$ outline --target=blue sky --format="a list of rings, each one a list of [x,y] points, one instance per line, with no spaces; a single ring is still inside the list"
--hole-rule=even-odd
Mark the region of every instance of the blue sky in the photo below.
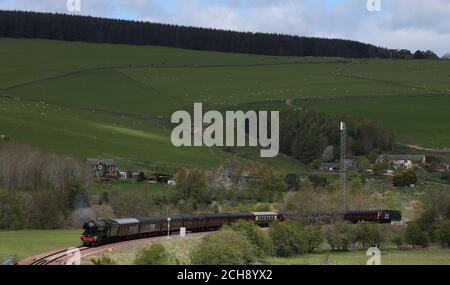
[[[353,39],[391,48],[407,48],[411,50],[430,49],[441,55],[450,51],[450,0],[80,0],[82,9],[74,14],[157,22],[258,32],[272,32],[298,35]],[[0,0],[0,9],[10,9],[68,13],[65,0]],[[381,1],[381,12],[370,12],[367,8],[367,1]]]

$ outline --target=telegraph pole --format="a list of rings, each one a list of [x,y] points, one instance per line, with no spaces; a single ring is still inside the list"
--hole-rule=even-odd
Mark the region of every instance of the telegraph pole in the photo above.
[[[341,122],[340,125],[341,139],[340,160],[340,201],[342,210],[346,210],[347,209],[346,200],[346,170],[347,164],[346,166],[347,152],[347,130],[345,122]]]

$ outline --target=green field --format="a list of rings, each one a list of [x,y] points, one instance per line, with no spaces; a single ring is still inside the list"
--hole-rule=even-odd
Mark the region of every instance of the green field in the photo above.
[[[381,260],[382,265],[446,265],[450,264],[450,249],[445,249],[434,248],[430,249],[426,249],[405,251],[394,250],[394,249],[383,250]],[[323,264],[338,265],[366,265],[369,257],[367,257],[365,251],[353,251],[351,252],[336,252],[316,254],[310,254],[298,257],[288,258],[274,258],[269,260],[269,264],[280,265],[319,265]]]
[[[411,143],[433,148],[450,147],[450,96],[443,97],[404,97],[370,98],[340,99],[332,100],[298,100],[296,104],[308,109],[314,109],[329,113],[334,113],[344,115],[350,115],[361,118],[366,118],[380,123],[386,127],[394,131],[397,136],[405,143]]]
[[[18,260],[31,256],[57,249],[62,249],[80,245],[79,236],[82,230],[78,229],[72,230],[35,230],[13,231],[0,231],[0,259],[13,254],[17,255]]]
[[[223,163],[224,155],[218,150],[189,148],[179,149],[172,147],[170,140],[170,115],[177,110],[192,110],[194,102],[204,102],[209,109],[232,110],[246,106],[270,106],[275,109],[283,108],[285,100],[305,99],[299,105],[329,112],[344,113],[379,121],[397,133],[404,142],[446,148],[450,145],[449,97],[399,97],[399,95],[424,95],[448,93],[450,61],[426,61],[353,60],[333,58],[305,58],[262,56],[195,51],[158,47],[152,47],[0,38],[0,134],[8,136],[14,141],[33,145],[54,152],[66,154],[79,158],[114,158],[122,169],[161,165],[174,169],[184,166],[208,168]],[[267,163],[281,167],[283,171],[303,172],[302,166],[293,161],[278,158]]]

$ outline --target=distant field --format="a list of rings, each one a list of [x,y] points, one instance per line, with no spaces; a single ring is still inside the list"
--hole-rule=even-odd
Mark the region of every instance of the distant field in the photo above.
[[[62,249],[80,245],[79,236],[81,232],[81,229],[76,229],[74,230],[35,230],[13,231],[0,231],[0,259],[13,254],[18,256],[18,260],[31,256],[57,249]]]
[[[328,100],[302,100],[296,101],[296,105],[307,108],[319,110],[325,112],[356,116],[354,117],[367,118],[379,122],[394,131],[400,138],[403,142],[407,142],[433,148],[445,147],[450,148],[450,96],[445,97],[400,97],[378,98],[351,99]]]
[[[170,132],[158,127],[150,122],[140,119],[101,113],[96,113],[70,109],[63,106],[59,106],[0,98],[0,133],[6,135],[15,141],[31,144],[53,152],[67,154],[81,159],[90,158],[112,158],[118,161],[120,167],[129,167],[135,165],[150,165],[157,162],[176,167],[191,165],[201,167],[212,166],[221,163],[221,158],[205,148],[174,148],[170,141]]]
[[[177,149],[171,146],[168,125],[172,112],[179,110],[191,111],[195,102],[205,102],[205,109],[233,110],[247,105],[282,109],[288,99],[312,98],[319,101],[302,101],[305,107],[331,112],[351,114],[379,121],[395,131],[405,142],[437,147],[450,145],[448,98],[398,98],[389,96],[446,93],[450,88],[449,79],[450,61],[420,61],[352,60],[335,58],[307,58],[263,56],[194,51],[160,47],[152,47],[0,38],[0,134],[6,135],[15,141],[34,145],[53,152],[62,153],[84,159],[90,157],[114,158],[124,168],[159,164],[174,168],[185,166],[208,168],[223,163],[223,157],[215,151],[204,149]],[[301,172],[302,168],[296,162],[278,158],[267,162],[286,171]],[[343,97],[353,99],[339,100],[324,100]]]
[[[433,249],[414,250],[408,251],[402,251],[391,249],[382,251],[382,257],[381,259],[382,265],[450,265],[450,249],[431,248]],[[368,258],[365,251],[355,251],[353,252],[346,252],[334,253],[336,252],[317,254],[311,254],[298,257],[288,258],[274,258],[269,260],[269,263],[275,265],[322,265],[326,260],[328,264],[337,265],[366,265]]]

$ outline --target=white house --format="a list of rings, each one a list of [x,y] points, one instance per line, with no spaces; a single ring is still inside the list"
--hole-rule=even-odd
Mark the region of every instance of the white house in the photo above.
[[[405,168],[410,169],[419,164],[426,164],[426,156],[422,155],[394,155],[382,154],[377,160],[377,162],[382,162],[386,161],[392,163],[394,169]]]

